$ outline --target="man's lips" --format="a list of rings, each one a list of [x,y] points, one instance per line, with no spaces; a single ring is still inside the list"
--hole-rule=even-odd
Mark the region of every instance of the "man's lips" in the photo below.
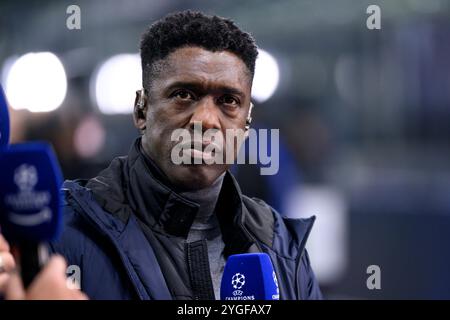
[[[217,144],[211,141],[209,142],[188,142],[181,145],[183,152],[188,152],[189,155],[193,158],[208,160],[212,159],[214,157],[215,153],[221,153],[222,151],[222,147]],[[212,150],[206,152],[204,151],[206,147],[207,147]]]

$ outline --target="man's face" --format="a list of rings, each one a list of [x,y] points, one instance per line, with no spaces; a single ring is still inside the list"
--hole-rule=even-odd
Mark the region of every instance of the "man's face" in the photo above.
[[[183,47],[170,54],[165,60],[163,68],[152,82],[148,95],[144,112],[145,117],[138,118],[135,111],[135,123],[138,128],[146,127],[142,140],[143,150],[152,158],[173,184],[183,189],[192,190],[208,187],[228,168],[230,164],[174,164],[171,158],[172,148],[180,142],[171,140],[172,133],[177,129],[186,129],[193,133],[194,125],[201,123],[203,132],[209,129],[215,130],[224,137],[227,129],[244,129],[249,110],[251,91],[251,76],[244,62],[238,57],[232,53],[225,51],[212,52],[199,47]],[[234,158],[238,147],[233,143]],[[211,141],[202,140],[204,148]],[[224,148],[223,153],[230,152],[230,149]]]

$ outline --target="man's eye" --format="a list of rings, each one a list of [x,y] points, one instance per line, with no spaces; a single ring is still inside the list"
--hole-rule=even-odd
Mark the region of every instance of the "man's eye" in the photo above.
[[[239,101],[235,98],[232,96],[224,96],[219,99],[219,101],[220,103],[228,105],[234,107],[238,107],[239,105]]]
[[[191,100],[195,99],[194,95],[189,91],[187,90],[177,90],[170,96],[183,100]]]

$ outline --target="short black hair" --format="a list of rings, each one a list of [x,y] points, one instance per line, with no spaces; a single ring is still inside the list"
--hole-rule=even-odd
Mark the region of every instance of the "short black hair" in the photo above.
[[[253,78],[255,67],[255,63],[258,53],[256,44],[254,38],[248,33],[241,30],[232,20],[214,15],[215,16],[209,16],[197,11],[192,11],[189,10],[170,14],[154,23],[143,33],[140,45],[140,49],[143,77],[143,86],[150,85],[150,80],[160,68],[162,66],[157,66],[157,62],[162,60],[172,52],[179,48],[186,46],[198,46],[211,51],[229,51],[235,54],[244,62]]]

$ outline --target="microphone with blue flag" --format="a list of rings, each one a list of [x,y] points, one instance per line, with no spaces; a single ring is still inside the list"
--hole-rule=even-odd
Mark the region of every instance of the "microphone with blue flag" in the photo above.
[[[60,190],[62,179],[61,171],[51,145],[44,143],[36,142],[11,145],[0,150],[0,224],[2,233],[11,245],[11,250],[20,268],[23,282],[26,287],[31,283],[34,277],[45,263],[48,258],[47,242],[54,240],[58,237],[62,225]]]
[[[224,271],[221,284],[221,300],[279,300],[279,295],[278,280],[269,256],[264,253],[250,253],[246,254],[241,254],[231,255],[228,259]]]

